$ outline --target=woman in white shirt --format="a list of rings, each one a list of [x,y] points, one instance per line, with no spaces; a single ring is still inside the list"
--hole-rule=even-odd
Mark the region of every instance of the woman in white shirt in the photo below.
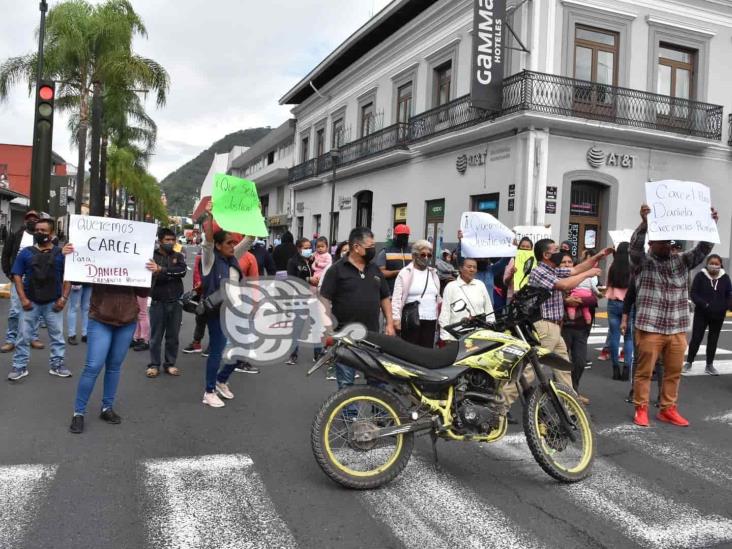
[[[419,240],[412,245],[412,262],[402,269],[396,279],[392,299],[392,313],[396,329],[400,332],[401,337],[406,341],[429,348],[434,347],[437,323],[438,307],[440,300],[440,282],[436,269],[429,266],[433,253],[432,245],[426,240]]]
[[[465,318],[476,316],[482,314],[493,314],[493,306],[486,287],[483,282],[475,278],[477,271],[477,263],[476,259],[463,258],[463,262],[459,269],[460,277],[446,286],[443,295],[443,302],[439,317],[440,337],[442,341],[455,341],[454,337],[444,330],[444,327],[458,322]]]

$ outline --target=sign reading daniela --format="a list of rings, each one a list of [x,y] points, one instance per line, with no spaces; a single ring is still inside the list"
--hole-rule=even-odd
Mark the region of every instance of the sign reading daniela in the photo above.
[[[474,23],[472,60],[471,99],[473,106],[489,110],[500,110],[502,106],[502,90],[504,74],[504,58],[503,51],[504,23],[506,15],[506,0],[474,0]]]
[[[648,230],[647,234],[650,241],[659,240],[690,240],[720,243],[717,226],[711,215],[712,204],[709,188],[700,183],[674,180],[665,180],[646,183],[646,200],[652,211],[648,217]]]
[[[157,228],[156,224],[92,216],[71,215],[69,226],[69,242],[74,245],[74,252],[65,258],[65,280],[73,282],[143,287],[151,287],[151,272],[147,270],[145,265],[153,256]]]

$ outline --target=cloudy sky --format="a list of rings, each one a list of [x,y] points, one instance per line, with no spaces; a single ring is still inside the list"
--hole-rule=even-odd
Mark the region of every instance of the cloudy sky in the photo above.
[[[158,146],[150,166],[151,173],[161,179],[227,133],[256,126],[276,126],[289,117],[289,108],[278,106],[278,99],[341,42],[391,0],[131,0],[145,22],[149,36],[136,42],[136,51],[161,63],[170,73],[172,84],[167,105],[158,110],[151,99],[148,103],[149,111],[159,126]],[[0,60],[32,51],[38,46],[34,35],[39,21],[38,0],[0,0],[3,25],[0,34]],[[0,106],[0,143],[30,144],[32,139],[33,104],[25,85],[19,85]],[[54,150],[75,165],[78,152],[71,147],[65,119],[56,118],[54,125]],[[52,8],[59,0],[48,0]]]

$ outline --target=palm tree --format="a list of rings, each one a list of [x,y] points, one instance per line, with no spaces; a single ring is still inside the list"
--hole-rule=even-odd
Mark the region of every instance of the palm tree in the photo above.
[[[121,85],[134,89],[145,89],[156,93],[158,107],[165,104],[170,82],[167,71],[154,61],[135,54],[132,50],[132,41],[135,36],[147,36],[146,28],[128,0],[109,0],[94,6],[86,0],[66,0],[48,11],[44,50],[45,77],[57,81],[56,110],[72,112],[76,128],[75,139],[79,152],[76,199],[76,211],[80,214],[83,192],[92,93],[101,93],[104,88],[113,90]],[[30,93],[35,77],[37,54],[30,54],[9,58],[0,65],[0,99],[6,98],[12,86],[22,81],[27,81]]]

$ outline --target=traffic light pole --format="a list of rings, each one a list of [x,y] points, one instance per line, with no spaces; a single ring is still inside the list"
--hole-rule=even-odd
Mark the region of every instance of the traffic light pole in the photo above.
[[[39,9],[41,13],[39,32],[38,64],[37,82],[39,83],[43,79],[44,59],[45,22],[46,14],[48,7],[46,0],[40,0]]]
[[[90,215],[103,217],[105,213],[105,185],[100,179],[100,149],[102,117],[102,107],[103,109],[101,83],[96,81],[93,85],[92,114],[91,129],[91,139],[90,180]]]
[[[52,126],[50,136],[38,136],[37,111],[34,115],[34,131],[30,207],[38,211],[45,211],[49,205],[50,187],[51,154],[52,136]],[[38,95],[43,79],[44,61],[45,20],[48,7],[46,0],[41,0],[38,7],[41,13],[39,33],[39,43],[37,65],[37,75],[36,96]],[[48,170],[47,174],[41,170]],[[38,103],[36,103],[36,111],[38,108]],[[44,144],[38,142],[43,140]],[[47,143],[44,141],[51,140]]]

